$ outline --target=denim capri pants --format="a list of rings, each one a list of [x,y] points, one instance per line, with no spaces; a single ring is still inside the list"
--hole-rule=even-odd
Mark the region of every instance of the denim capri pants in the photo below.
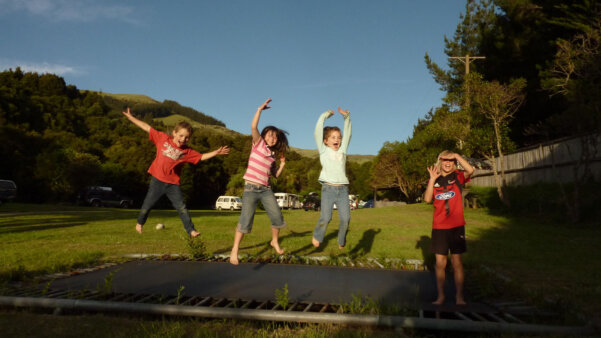
[[[261,201],[270,220],[272,228],[282,228],[286,226],[284,219],[273,192],[270,187],[246,183],[244,189],[242,200],[242,207],[240,219],[236,230],[245,234],[251,232],[258,201]]]

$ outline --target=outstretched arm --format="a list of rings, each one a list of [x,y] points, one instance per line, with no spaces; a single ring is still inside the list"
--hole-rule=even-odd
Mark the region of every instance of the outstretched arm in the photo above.
[[[271,102],[271,98],[269,98],[260,106],[259,106],[255,114],[251,123],[252,144],[256,144],[258,142],[261,136],[258,129],[258,125],[262,111],[271,108],[267,105]]]
[[[432,166],[427,168],[428,172],[429,172],[430,176],[426,190],[424,194],[424,200],[427,204],[428,203],[432,202],[434,189],[434,185],[436,180],[441,174],[436,166]]]
[[[230,150],[228,146],[223,146],[211,152],[202,154],[201,161],[204,161],[209,159],[215,156],[220,155],[225,155],[229,154],[229,150]]]
[[[148,133],[150,130],[151,126],[145,122],[138,119],[131,114],[129,106],[126,111],[122,113],[130,120],[130,121],[143,130]]]
[[[338,108],[338,112],[342,115],[344,119],[344,123],[343,136],[341,144],[340,149],[341,152],[346,153],[350,142],[352,131],[352,127],[350,119],[350,114],[348,110],[342,110],[339,106]]]

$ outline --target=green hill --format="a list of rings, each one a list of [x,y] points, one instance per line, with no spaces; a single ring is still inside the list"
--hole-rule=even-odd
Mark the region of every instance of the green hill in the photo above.
[[[139,94],[116,94],[99,92],[100,95],[104,98],[111,98],[126,102],[127,103],[133,104],[140,103],[160,103],[160,102],[153,99],[152,98],[145,95]]]
[[[245,135],[229,129],[225,127],[217,125],[203,124],[193,120],[185,116],[177,114],[174,114],[169,116],[165,117],[156,118],[153,120],[162,122],[165,126],[172,126],[181,121],[186,121],[190,123],[193,127],[193,128],[202,132],[204,131],[211,132],[217,132],[217,133],[229,136],[240,136]]]

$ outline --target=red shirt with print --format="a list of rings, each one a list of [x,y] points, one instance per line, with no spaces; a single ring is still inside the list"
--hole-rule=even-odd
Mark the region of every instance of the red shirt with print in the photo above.
[[[433,229],[449,229],[465,225],[462,200],[462,193],[463,185],[470,180],[466,180],[463,171],[456,170],[451,174],[437,178],[434,185],[434,193],[433,204],[435,209],[433,219]]]
[[[202,159],[202,154],[188,147],[181,148],[177,146],[167,134],[150,128],[149,134],[149,138],[155,145],[157,150],[155,158],[147,172],[162,182],[179,185],[181,171],[184,163],[189,163],[196,164]]]

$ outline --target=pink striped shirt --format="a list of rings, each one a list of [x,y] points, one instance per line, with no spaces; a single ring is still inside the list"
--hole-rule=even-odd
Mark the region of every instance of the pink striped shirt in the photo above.
[[[261,139],[252,147],[250,155],[247,169],[243,178],[245,180],[261,184],[265,186],[269,186],[269,177],[271,173],[271,167],[275,159],[272,155],[271,150],[267,146],[263,138],[259,138]]]

